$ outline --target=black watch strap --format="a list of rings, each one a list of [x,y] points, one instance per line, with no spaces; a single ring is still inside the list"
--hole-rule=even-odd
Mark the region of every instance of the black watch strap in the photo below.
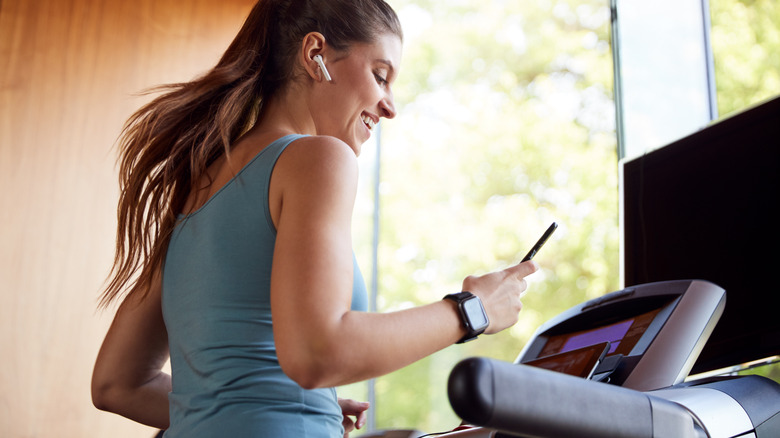
[[[456,343],[464,343],[475,339],[484,332],[489,324],[488,318],[480,299],[468,291],[464,291],[457,293],[449,294],[444,297],[457,303],[458,312],[467,331],[466,334]]]

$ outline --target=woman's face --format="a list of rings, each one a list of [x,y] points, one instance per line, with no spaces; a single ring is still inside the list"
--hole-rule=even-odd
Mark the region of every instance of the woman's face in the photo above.
[[[362,144],[370,138],[371,132],[381,118],[394,118],[395,111],[391,86],[397,76],[401,57],[401,41],[395,34],[387,33],[379,37],[374,44],[354,44],[345,56],[330,60],[325,57],[324,62],[332,78],[330,82],[323,79],[319,84],[318,100],[317,134],[333,136],[345,141],[359,156]]]

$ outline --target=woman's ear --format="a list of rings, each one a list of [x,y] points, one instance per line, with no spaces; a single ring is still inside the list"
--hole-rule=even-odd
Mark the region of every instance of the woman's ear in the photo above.
[[[304,36],[302,41],[300,61],[309,77],[316,81],[330,80],[330,75],[328,74],[324,63],[323,56],[327,44],[324,36],[318,32],[311,32]],[[314,58],[319,55],[319,58]]]

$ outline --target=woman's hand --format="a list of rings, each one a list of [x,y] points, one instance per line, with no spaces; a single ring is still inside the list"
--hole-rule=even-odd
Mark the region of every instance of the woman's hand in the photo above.
[[[344,438],[348,438],[350,432],[356,428],[360,429],[365,425],[366,419],[366,412],[370,405],[368,402],[361,402],[350,399],[345,399],[339,398],[338,403],[342,410],[343,418],[342,424],[345,431]],[[351,417],[355,417],[354,422]]]
[[[480,276],[469,276],[463,282],[463,290],[468,291],[480,297],[489,319],[489,325],[485,333],[490,334],[499,332],[515,324],[518,320],[518,315],[522,307],[520,296],[527,288],[526,277],[540,269],[535,261],[527,261],[500,271],[493,272]]]

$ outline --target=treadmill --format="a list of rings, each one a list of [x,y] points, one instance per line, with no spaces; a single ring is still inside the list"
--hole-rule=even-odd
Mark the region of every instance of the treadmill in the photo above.
[[[457,364],[450,374],[448,393],[453,410],[468,423],[481,426],[441,436],[604,437],[780,437],[780,384],[760,376],[734,376],[728,371],[750,362],[780,357],[780,295],[775,274],[780,263],[780,232],[773,212],[780,196],[780,95],[649,153],[620,163],[621,270],[623,289],[572,307],[540,327],[513,364],[485,358],[469,358]]]
[[[780,437],[780,384],[761,376],[716,377],[684,381],[726,307],[726,292],[718,286],[703,280],[680,280],[645,284],[623,289],[573,307],[541,326],[513,364],[487,358],[469,358],[458,363],[451,372],[448,384],[448,395],[454,411],[468,424],[478,426],[441,435],[445,437],[681,437]]]
[[[780,297],[776,275],[780,260],[780,235],[774,211],[780,195],[780,95],[645,155],[621,162],[621,289],[571,308],[541,325],[513,363],[482,357],[468,358],[458,363],[450,373],[447,390],[452,409],[467,423],[462,429],[435,436],[454,438],[549,437],[780,438],[780,384],[763,376],[733,376],[730,370],[752,361],[780,358]],[[404,435],[377,434],[373,437],[418,437],[415,432]]]

